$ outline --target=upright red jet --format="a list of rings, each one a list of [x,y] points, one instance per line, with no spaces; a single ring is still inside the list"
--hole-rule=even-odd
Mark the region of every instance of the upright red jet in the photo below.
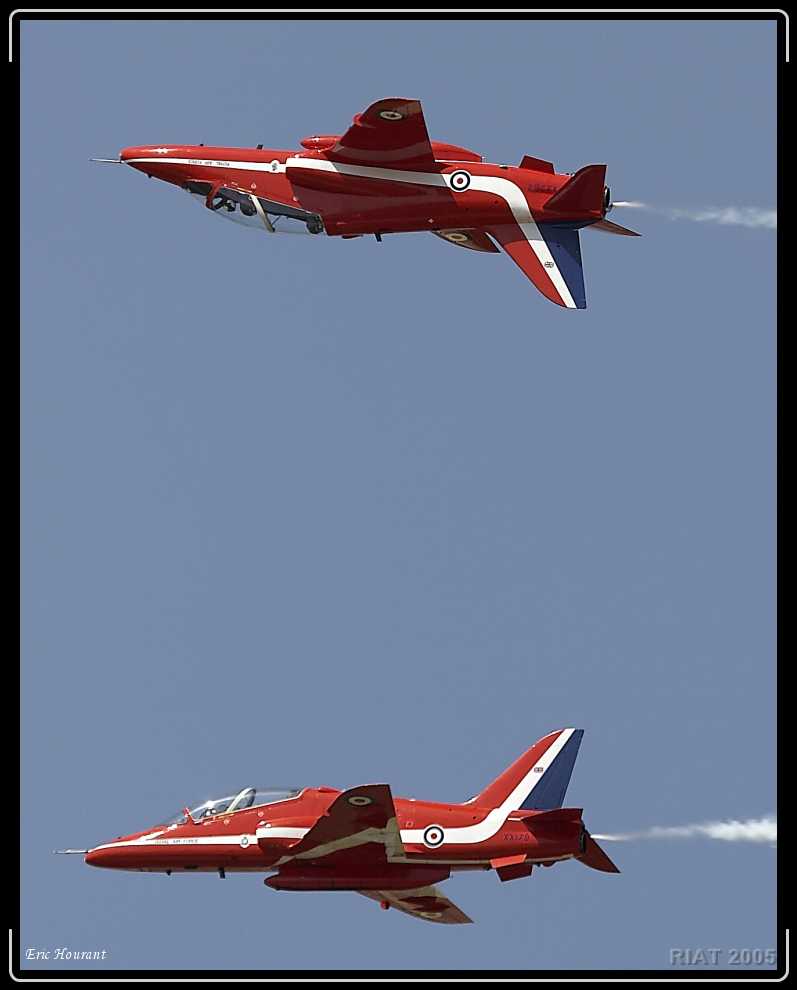
[[[461,147],[430,140],[419,101],[394,98],[377,101],[356,117],[343,135],[317,135],[301,140],[302,151],[173,145],[141,146],[125,148],[116,160],[198,195],[209,209],[238,222],[251,223],[272,234],[298,222],[310,233],[352,237],[428,230],[454,245],[482,252],[498,252],[499,245],[548,299],[563,307],[585,309],[586,303],[578,230],[586,226],[612,233],[637,236],[634,232],[604,219],[611,208],[610,191],[604,184],[606,165],[587,165],[574,174],[557,174],[551,162],[524,155],[519,166],[489,164],[478,154]]]
[[[370,784],[342,791],[327,787],[279,791],[249,787],[210,801],[145,831],[118,838],[89,850],[63,850],[83,854],[89,865],[136,871],[171,873],[187,871],[272,873],[263,881],[273,889],[297,891],[354,891],[415,917],[444,924],[468,923],[472,920],[434,887],[456,870],[495,870],[501,882],[530,876],[535,866],[549,867],[572,858],[598,871],[620,872],[585,829],[581,809],[561,807],[584,731],[568,727],[551,733],[538,741],[478,795],[459,805],[393,797],[387,784]]]

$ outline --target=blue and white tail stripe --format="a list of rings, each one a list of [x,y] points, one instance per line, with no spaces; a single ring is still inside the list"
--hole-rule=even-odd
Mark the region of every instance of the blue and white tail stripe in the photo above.
[[[578,734],[578,743],[584,730],[568,728],[543,739],[524,755],[533,758],[508,792],[503,797],[499,806],[490,811],[481,821],[472,825],[445,828],[443,844],[467,844],[483,842],[498,832],[511,812],[520,810],[531,795],[537,792],[551,768],[566,749],[574,734]],[[422,844],[424,840],[424,829],[401,829],[401,840],[407,844]],[[570,759],[569,751],[564,764],[569,766],[571,771],[575,755]],[[545,749],[540,753],[540,745],[545,745]]]
[[[543,774],[539,775],[534,785],[521,805],[523,809],[547,811],[557,809],[562,807],[582,739],[584,730],[572,729],[569,736]]]
[[[579,233],[577,229],[570,229],[550,224],[540,223],[538,229],[548,247],[557,268],[567,286],[574,308],[582,309],[586,308],[586,297],[580,247]]]

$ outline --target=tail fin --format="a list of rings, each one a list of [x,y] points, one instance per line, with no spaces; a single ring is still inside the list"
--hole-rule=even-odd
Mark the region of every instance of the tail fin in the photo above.
[[[586,308],[586,299],[578,230],[566,228],[553,223],[541,222],[537,225],[509,223],[490,227],[489,232],[526,275],[547,298],[558,305],[569,308],[582,309]]]
[[[501,808],[507,812],[520,809],[539,810],[553,810],[561,807],[563,802],[583,734],[581,729],[568,728],[553,732],[539,740],[486,788],[470,801],[484,807]]]
[[[582,214],[592,212],[603,213],[604,206],[606,165],[588,165],[579,170],[555,193],[544,203],[544,210],[560,213]]]

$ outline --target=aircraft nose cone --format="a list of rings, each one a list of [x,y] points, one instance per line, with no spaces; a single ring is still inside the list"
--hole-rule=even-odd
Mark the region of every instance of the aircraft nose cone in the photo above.
[[[108,867],[112,865],[111,861],[113,857],[113,850],[106,848],[96,848],[88,851],[85,857],[86,864],[98,867]]]
[[[119,154],[120,161],[130,165],[134,168],[144,171],[148,171],[153,160],[160,160],[164,155],[167,149],[162,147],[154,148],[150,146],[130,146],[122,149]]]
[[[152,157],[152,153],[151,149],[138,146],[130,146],[122,149],[119,154],[120,161],[130,164],[135,164],[136,160],[148,157]]]

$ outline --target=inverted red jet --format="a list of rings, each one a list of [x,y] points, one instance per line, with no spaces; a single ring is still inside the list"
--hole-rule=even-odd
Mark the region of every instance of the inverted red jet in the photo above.
[[[584,731],[568,727],[551,733],[538,741],[478,795],[459,805],[393,797],[387,784],[370,784],[345,790],[323,787],[278,792],[249,786],[229,796],[206,802],[148,830],[121,837],[88,850],[63,850],[85,854],[85,861],[92,866],[169,874],[187,871],[217,872],[223,878],[228,870],[272,873],[263,882],[274,889],[297,891],[354,891],[415,917],[444,924],[468,923],[472,920],[434,887],[456,870],[495,870],[502,882],[530,876],[535,866],[549,867],[572,858],[598,871],[620,872],[585,829],[581,809],[561,807]]]
[[[419,101],[394,98],[377,101],[356,117],[343,135],[317,135],[301,140],[302,151],[173,145],[125,147],[117,160],[193,193],[218,215],[253,225],[272,234],[298,223],[309,233],[352,237],[428,230],[452,244],[482,252],[498,252],[498,244],[547,298],[563,307],[583,309],[586,303],[578,230],[588,226],[611,233],[638,236],[633,232],[605,219],[611,205],[604,165],[587,165],[574,174],[557,174],[551,162],[524,155],[519,166],[492,164],[468,149],[430,140]]]

